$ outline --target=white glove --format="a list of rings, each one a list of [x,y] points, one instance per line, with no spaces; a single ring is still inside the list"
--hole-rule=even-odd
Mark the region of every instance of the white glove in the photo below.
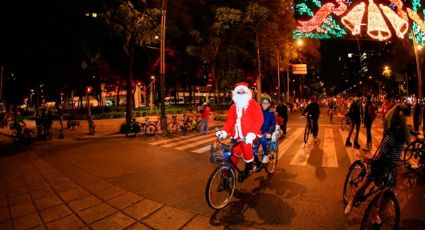
[[[251,144],[252,145],[254,140],[257,136],[257,135],[251,132],[247,134],[245,138],[245,142],[248,144]]]
[[[215,135],[219,138],[222,139],[226,138],[227,136],[227,132],[223,130],[219,131],[217,131]]]

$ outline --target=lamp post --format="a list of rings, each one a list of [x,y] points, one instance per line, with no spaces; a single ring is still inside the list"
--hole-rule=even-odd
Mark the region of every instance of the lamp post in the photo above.
[[[290,94],[290,80],[289,67],[291,63],[291,60],[293,56],[293,52],[291,52],[290,55],[289,60],[287,66],[287,74],[286,78],[287,82],[287,90],[286,92],[287,102],[289,102]],[[303,46],[303,40],[301,39],[297,39],[296,44],[299,47]]]
[[[423,93],[422,78],[421,67],[420,58],[418,52],[419,51],[421,51],[423,47],[422,45],[417,45],[415,40],[413,40],[413,45],[415,57],[416,63],[417,72],[418,84],[418,97],[421,98],[423,97]]]
[[[152,81],[151,82],[148,86],[150,89],[150,100],[149,98],[150,102],[149,104],[150,106],[150,112],[154,111],[153,110],[153,105],[154,107],[153,101],[154,89],[154,85],[156,80],[155,76],[152,75],[151,78]]]
[[[165,42],[166,22],[166,18],[167,0],[163,0],[162,3],[162,12],[161,21],[160,52],[160,97],[161,107],[160,105],[161,113],[161,125],[162,133],[165,134],[166,126],[167,123],[165,111]]]

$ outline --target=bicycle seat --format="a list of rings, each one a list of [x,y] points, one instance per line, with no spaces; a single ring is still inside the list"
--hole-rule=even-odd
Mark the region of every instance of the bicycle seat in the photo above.
[[[147,117],[143,119],[145,120],[143,121],[147,122],[149,119],[149,117]]]
[[[174,114],[173,113],[172,118],[177,118],[177,116],[178,115]],[[185,116],[184,114],[183,116]]]

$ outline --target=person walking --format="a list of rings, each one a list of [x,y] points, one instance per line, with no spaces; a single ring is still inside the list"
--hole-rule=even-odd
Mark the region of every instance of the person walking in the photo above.
[[[201,109],[200,107],[201,118],[201,122],[200,133],[201,135],[208,134],[208,124],[209,118],[211,111],[206,101],[202,105]]]
[[[418,132],[421,122],[421,117],[422,111],[419,99],[417,98],[415,103],[414,110],[413,120],[414,126],[414,131]]]
[[[359,97],[354,97],[353,101],[350,106],[348,113],[348,115],[351,120],[352,121],[350,130],[347,137],[345,145],[347,147],[351,147],[352,145],[355,149],[359,149],[360,147],[358,140],[360,128],[362,111],[361,101]],[[356,132],[354,140],[354,147],[350,140],[352,134],[354,130],[355,127],[356,131]]]
[[[283,103],[280,99],[276,108],[276,112],[277,112],[279,117],[281,117],[283,121],[282,120],[281,127],[280,127],[284,136],[286,136],[286,129],[288,118],[288,109],[286,103]]]
[[[377,111],[377,109],[375,105],[373,104],[371,95],[368,95],[367,98],[366,105],[365,103],[364,121],[366,129],[367,137],[367,141],[366,145],[365,150],[370,151],[372,148],[372,136],[371,132],[372,124],[376,117]]]

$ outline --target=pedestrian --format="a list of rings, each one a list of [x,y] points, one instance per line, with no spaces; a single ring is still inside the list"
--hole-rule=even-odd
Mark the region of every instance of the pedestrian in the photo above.
[[[283,123],[279,124],[284,136],[286,136],[286,127],[288,119],[288,110],[287,105],[280,100],[279,100],[276,108],[276,112],[277,112],[279,117],[281,117],[283,121],[281,122]]]
[[[362,111],[361,101],[359,97],[354,97],[353,101],[350,106],[348,113],[348,115],[352,122],[351,123],[351,127],[346,140],[345,147],[349,147],[353,146],[354,148],[359,149],[360,147],[358,140],[360,128]],[[354,128],[356,128],[356,132],[354,140],[354,146],[353,145],[350,140],[352,134],[354,130]]]
[[[50,140],[52,139],[53,132],[52,131],[53,115],[51,110],[49,108],[47,111],[47,117],[46,124],[47,134],[46,138]]]
[[[200,133],[201,135],[208,134],[208,124],[209,118],[211,111],[206,101],[202,105],[201,109],[200,107],[201,118],[201,122]]]
[[[366,145],[365,150],[369,150],[368,151],[372,149],[372,136],[371,132],[372,124],[376,117],[377,111],[377,109],[375,105],[373,104],[371,95],[368,95],[367,98],[366,105],[365,103],[364,121],[366,129],[367,137],[367,141]]]
[[[419,129],[421,121],[421,117],[422,111],[419,99],[417,97],[416,99],[414,109],[413,124],[414,122],[414,131],[416,131],[416,133]]]

